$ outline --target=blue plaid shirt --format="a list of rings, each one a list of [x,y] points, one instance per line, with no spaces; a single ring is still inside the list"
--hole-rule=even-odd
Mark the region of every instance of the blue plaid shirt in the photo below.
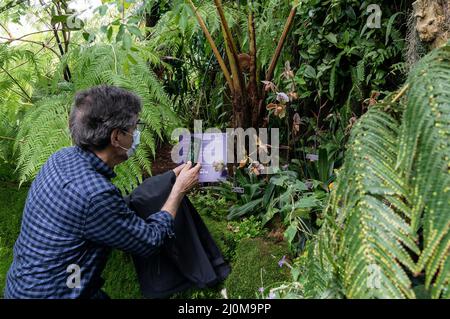
[[[14,246],[14,259],[8,273],[4,297],[9,298],[70,298],[89,297],[100,289],[103,283],[101,276],[111,249],[115,248],[141,256],[149,256],[161,246],[165,238],[173,236],[174,219],[168,212],[162,211],[151,215],[145,220],[140,218],[126,204],[120,193],[110,180],[116,175],[105,163],[92,152],[85,151],[78,147],[70,147],[61,150],[51,156],[40,172],[30,188],[23,214],[20,234]],[[71,288],[77,283],[75,278],[79,273],[80,287]]]

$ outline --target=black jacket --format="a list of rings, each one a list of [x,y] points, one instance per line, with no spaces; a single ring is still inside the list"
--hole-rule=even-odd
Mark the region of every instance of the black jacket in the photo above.
[[[225,262],[221,253],[197,211],[187,197],[185,196],[181,203],[175,219],[175,238],[167,239],[157,255],[146,258],[135,256],[133,258],[143,296],[150,298],[166,298],[175,293],[183,291],[191,287],[205,288],[213,286],[224,280],[231,271],[229,264]],[[173,170],[163,174],[148,178],[125,199],[130,207],[142,218],[146,218],[151,214],[159,211],[169,196],[176,177]]]

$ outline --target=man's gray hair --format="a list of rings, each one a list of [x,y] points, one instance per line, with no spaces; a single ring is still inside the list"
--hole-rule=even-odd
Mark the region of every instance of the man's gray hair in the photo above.
[[[84,149],[102,150],[110,144],[110,137],[113,130],[116,129],[128,130],[136,123],[138,115],[142,108],[140,98],[133,93],[117,87],[104,85],[94,87],[76,94],[75,101],[70,114],[69,123],[69,127],[74,144]]]

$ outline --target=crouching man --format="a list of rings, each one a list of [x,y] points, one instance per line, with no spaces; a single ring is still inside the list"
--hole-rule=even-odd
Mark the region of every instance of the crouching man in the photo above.
[[[183,196],[198,183],[199,165],[192,167],[190,163],[175,169],[176,181],[168,198],[160,211],[143,220],[129,208],[118,190],[111,182],[114,167],[128,159],[134,152],[139,142],[139,114],[141,110],[141,100],[132,93],[115,87],[100,86],[78,93],[70,115],[70,130],[75,146],[62,149],[51,156],[42,168],[30,188],[23,214],[20,234],[15,244],[13,261],[8,273],[4,297],[9,298],[108,298],[101,289],[103,282],[101,276],[111,249],[115,248],[143,257],[150,256],[163,244],[166,238],[173,236],[174,219]]]

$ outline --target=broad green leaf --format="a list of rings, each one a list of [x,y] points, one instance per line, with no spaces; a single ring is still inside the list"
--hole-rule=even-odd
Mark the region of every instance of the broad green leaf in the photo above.
[[[142,38],[142,33],[140,29],[137,27],[132,25],[128,25],[127,28],[129,32],[140,38],[141,36]]]
[[[328,33],[330,34],[325,35],[325,38],[330,42],[334,44],[337,44],[337,38],[336,34],[332,33]]]

